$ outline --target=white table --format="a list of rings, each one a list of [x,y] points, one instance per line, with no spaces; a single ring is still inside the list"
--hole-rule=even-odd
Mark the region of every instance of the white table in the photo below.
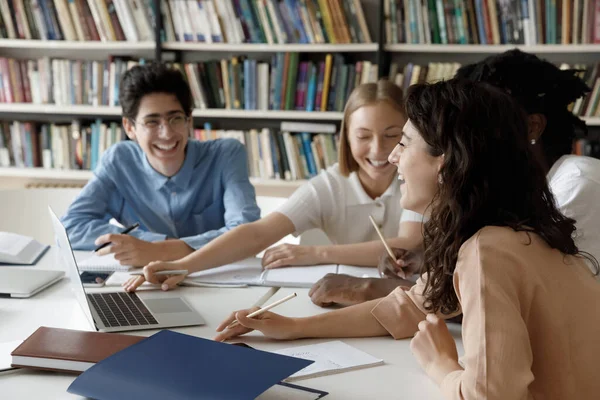
[[[411,354],[408,340],[395,341],[388,337],[375,338],[342,339],[347,343],[385,361],[385,365],[334,375],[298,381],[299,384],[330,392],[326,399],[441,399],[439,390],[422,371]],[[0,299],[0,342],[5,342],[24,339],[40,326],[46,326],[85,330],[93,330],[70,290],[69,282],[66,278],[30,299]],[[206,326],[178,328],[172,330],[187,334],[207,338],[214,337],[216,326],[232,311],[248,307],[271,289],[262,287],[234,289],[197,288],[186,287],[178,289],[206,320]],[[0,373],[0,397],[4,399],[74,399],[79,398],[66,392],[75,375],[38,371],[16,370]],[[306,316],[328,311],[311,303],[307,289],[296,289],[282,288],[270,300],[276,300],[296,290],[298,297],[278,307],[273,311],[290,316]],[[244,337],[243,341],[260,350],[273,350],[325,341],[313,339],[288,342],[269,340],[256,331]],[[43,268],[62,269],[61,265],[55,262],[55,254],[52,248],[36,266],[23,268]],[[460,328],[453,325],[451,329],[459,344],[459,352],[463,353],[458,337]],[[136,335],[152,335],[156,330],[130,332]]]

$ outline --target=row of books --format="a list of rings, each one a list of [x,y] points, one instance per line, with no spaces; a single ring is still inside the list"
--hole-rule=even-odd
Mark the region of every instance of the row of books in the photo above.
[[[452,79],[460,67],[460,64],[456,63],[430,63],[427,65],[421,65],[410,63],[406,64],[402,69],[399,64],[400,63],[394,62],[390,65],[389,80],[393,82],[404,90],[405,94],[410,85],[418,83],[433,83],[442,80],[447,80]]]
[[[371,38],[360,0],[168,0],[168,7],[163,8],[165,34],[163,40],[172,41],[191,42],[264,43],[270,44],[303,43],[371,43]]]
[[[93,61],[54,59],[46,57],[36,60],[23,60],[4,58],[0,58],[0,103],[22,103],[72,105],[97,105],[115,106],[119,105],[119,86],[121,77],[126,71],[144,60],[136,61],[128,59],[111,57],[106,61]]]
[[[48,169],[80,169],[93,170],[105,150],[112,145],[126,139],[124,132],[120,124],[115,122],[105,123],[98,119],[86,127],[76,120],[69,124],[38,124],[31,122],[0,122],[0,167],[42,167]]]
[[[600,3],[595,0],[425,0],[384,0],[384,11],[387,43],[432,44],[523,44],[527,45],[544,44],[581,44],[600,43]]]
[[[0,122],[0,167],[39,167],[50,169],[93,170],[104,152],[112,145],[126,139],[122,126],[115,122],[105,123],[98,119],[87,126],[76,120],[68,124],[38,124],[31,122]],[[190,132],[190,136],[198,140],[212,140],[226,138],[237,139],[247,147],[249,176],[266,179],[279,179],[288,180],[307,179],[319,173],[319,171],[333,165],[337,161],[338,145],[335,125],[325,124],[304,124],[282,123],[282,128],[292,128],[287,130],[279,129],[223,130],[213,129],[208,125],[201,129],[195,129]],[[303,132],[294,132],[306,128]]]
[[[401,70],[398,63],[391,63],[389,78],[405,90],[412,84],[428,82],[429,83],[444,79],[448,79],[452,78],[460,67],[459,63],[430,63],[427,65],[419,65],[411,63],[406,64]],[[560,65],[560,69],[574,69],[579,70],[578,76],[585,81],[587,85],[591,88],[591,92],[585,96],[578,99],[568,107],[575,115],[583,117],[600,117],[600,63],[590,66],[582,64],[569,65],[564,63]]]
[[[272,56],[270,64],[242,57],[195,63],[188,63],[176,66],[185,72],[193,94],[196,108],[214,108],[261,110],[342,111],[349,94],[359,84],[378,81],[378,66],[368,61],[362,61],[348,64],[340,54],[332,55],[328,53],[323,61],[300,61],[299,53],[280,53]]]
[[[336,163],[338,156],[338,139],[335,125],[321,124],[303,124],[282,122],[281,129],[251,129],[246,131],[238,130],[219,130],[211,129],[209,125],[193,131],[193,137],[198,140],[212,140],[224,138],[232,138],[238,140],[245,145],[247,150],[249,175],[256,178],[289,180],[308,179]],[[305,125],[314,127],[301,132]],[[320,129],[327,132],[319,133]]]
[[[153,0],[2,0],[0,4],[0,38],[19,39],[84,41],[153,41],[156,22],[156,14],[154,7]]]

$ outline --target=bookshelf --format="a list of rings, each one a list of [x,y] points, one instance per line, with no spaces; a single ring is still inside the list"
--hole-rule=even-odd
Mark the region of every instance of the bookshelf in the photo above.
[[[180,63],[201,62],[242,55],[260,62],[268,61],[277,53],[300,53],[303,60],[317,61],[329,54],[341,54],[352,60],[368,60],[379,66],[378,77],[387,76],[389,64],[397,61],[401,68],[409,62],[425,64],[432,62],[449,62],[466,63],[480,60],[484,56],[516,48],[537,54],[552,61],[571,63],[596,63],[600,55],[600,44],[448,44],[392,43],[387,36],[391,31],[388,22],[393,14],[392,3],[399,7],[415,0],[360,0],[372,42],[362,43],[352,40],[341,43],[316,42],[309,44],[303,43],[281,42],[273,30],[270,43],[256,43],[248,37],[242,41],[205,43],[196,41],[176,41],[177,22],[164,7],[166,0],[148,0],[155,10],[161,7],[161,13],[155,15],[148,9],[147,23],[134,18],[138,31],[137,39],[131,40],[131,27],[122,26],[125,38],[117,40],[72,40],[0,39],[0,54],[4,57],[27,59],[44,57],[104,61],[110,56],[123,56]],[[210,121],[217,128],[222,124],[231,126],[275,126],[279,121],[334,122],[338,127],[343,115],[340,111],[257,110],[215,108],[196,108],[193,112],[195,127],[201,122]],[[0,103],[0,120],[45,121],[104,118],[108,121],[120,121],[120,107],[109,106],[37,104],[25,103]],[[0,168],[0,187],[22,187],[32,185],[83,185],[91,177],[91,172],[75,170],[55,170],[39,168],[12,168]],[[288,181],[251,178],[259,194],[287,196],[304,181]],[[600,117],[583,118],[593,130],[600,131]],[[214,5],[218,14],[225,0],[210,0]],[[231,24],[224,24],[222,34],[231,33]],[[456,0],[453,4],[468,4],[471,0]],[[339,4],[349,4],[358,0],[340,0]],[[274,29],[273,21],[263,20],[259,24],[266,22]],[[428,24],[431,20],[423,24],[417,23],[417,29]],[[98,35],[103,35],[96,20]],[[121,20],[121,14],[112,17]],[[114,0],[121,5],[124,0]],[[164,20],[168,14],[172,20]],[[517,0],[523,2],[529,2],[534,0]],[[206,24],[214,23],[209,19]],[[453,7],[449,1],[447,7]],[[580,3],[584,0],[573,0]]]

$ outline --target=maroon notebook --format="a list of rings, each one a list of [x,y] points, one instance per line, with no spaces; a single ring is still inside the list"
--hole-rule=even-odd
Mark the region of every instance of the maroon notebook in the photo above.
[[[73,372],[79,374],[98,362],[124,349],[145,339],[147,337],[112,333],[91,332],[45,327],[40,327],[11,353],[13,367]]]

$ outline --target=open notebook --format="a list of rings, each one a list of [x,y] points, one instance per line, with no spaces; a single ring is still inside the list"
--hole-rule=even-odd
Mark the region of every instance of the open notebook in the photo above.
[[[7,232],[0,232],[0,263],[15,264],[23,264],[28,265],[35,264],[36,262],[46,250],[49,246],[45,245],[30,237]]]
[[[288,377],[285,381],[291,381],[344,372],[384,364],[383,360],[372,356],[341,341],[331,341],[312,345],[301,346],[278,350],[273,352],[278,354],[315,361],[314,363]]]
[[[239,262],[204,271],[191,274],[187,279],[198,283],[217,284],[240,284],[258,286],[294,287],[303,288],[309,288],[315,283],[329,273],[350,275],[358,277],[380,277],[376,268],[361,267],[330,264],[332,265],[303,266],[279,268],[263,271],[260,258],[250,258]],[[111,285],[120,285],[128,279],[129,274],[113,274],[106,284]]]
[[[135,267],[125,265],[121,265],[119,261],[114,258],[114,254],[110,254],[102,256],[97,256],[96,254],[92,254],[89,258],[77,263],[78,268],[80,272],[87,271],[91,271],[95,272],[102,271],[129,271]]]

